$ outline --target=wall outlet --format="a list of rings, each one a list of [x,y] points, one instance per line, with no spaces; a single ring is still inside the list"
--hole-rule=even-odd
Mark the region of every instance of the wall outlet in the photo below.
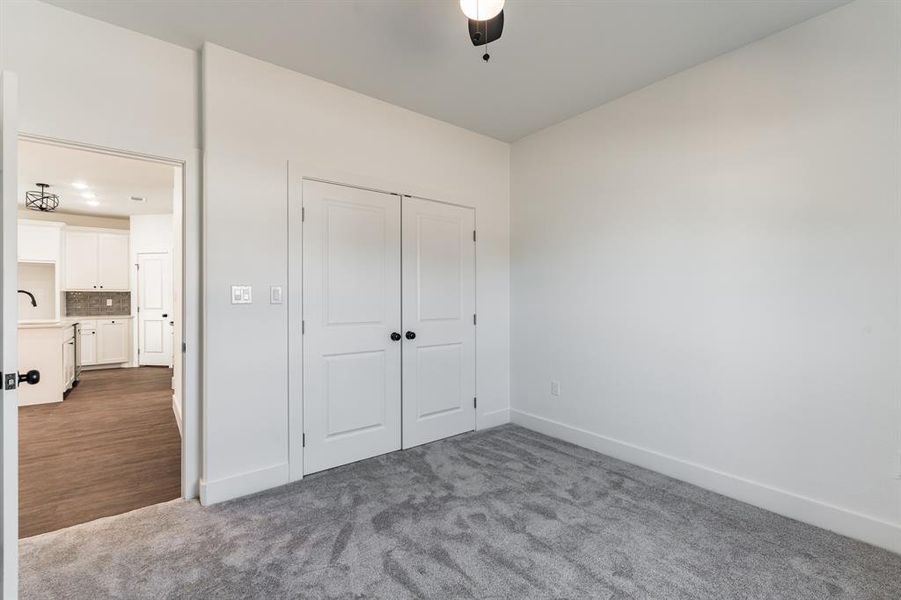
[[[554,396],[560,396],[560,382],[558,381],[552,380],[551,383],[551,395]]]
[[[107,307],[111,307],[113,303],[112,299],[108,298],[105,302]]]

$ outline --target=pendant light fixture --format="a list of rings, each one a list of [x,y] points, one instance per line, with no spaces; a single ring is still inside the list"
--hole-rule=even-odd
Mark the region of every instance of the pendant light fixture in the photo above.
[[[460,0],[460,8],[469,20],[468,27],[470,38],[474,46],[486,45],[486,51],[482,57],[485,62],[489,62],[488,44],[500,38],[503,32],[504,20],[503,8],[506,0]]]
[[[58,195],[47,192],[49,185],[44,183],[35,183],[40,190],[27,191],[25,195],[25,206],[29,209],[44,212],[53,212],[59,205],[59,199]]]

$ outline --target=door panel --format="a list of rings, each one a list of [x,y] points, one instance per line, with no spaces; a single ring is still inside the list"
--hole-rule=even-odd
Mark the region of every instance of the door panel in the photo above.
[[[175,319],[171,307],[173,302],[172,287],[172,266],[170,253],[139,253],[138,258],[138,327],[139,365],[170,366],[173,360],[173,339],[171,322]]]
[[[304,429],[306,440],[304,455],[304,473],[310,473],[400,449],[401,343],[391,339],[392,332],[400,332],[400,205],[398,196],[311,181],[303,181],[303,317],[304,321],[303,350]]]
[[[33,367],[18,365],[17,334],[17,228],[16,217],[17,129],[16,116],[17,82],[13,73],[1,72],[0,77],[0,267],[0,304],[2,311],[0,322],[0,364],[4,377]],[[0,442],[2,449],[0,484],[0,580],[2,587],[0,594],[3,598],[15,598],[17,594],[18,538],[18,401],[15,386],[8,390],[4,384],[0,409]]]
[[[473,321],[475,310],[475,245],[473,241],[474,210],[405,196],[403,203],[403,321],[405,330],[415,333],[415,339],[404,339],[403,360],[403,447],[407,448],[472,430],[475,426],[475,329]]]

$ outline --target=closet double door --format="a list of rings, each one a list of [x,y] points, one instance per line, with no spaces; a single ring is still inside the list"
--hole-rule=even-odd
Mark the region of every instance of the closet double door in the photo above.
[[[410,197],[305,180],[303,186],[303,384],[304,474],[314,472],[473,430],[475,425],[475,277],[474,210]]]

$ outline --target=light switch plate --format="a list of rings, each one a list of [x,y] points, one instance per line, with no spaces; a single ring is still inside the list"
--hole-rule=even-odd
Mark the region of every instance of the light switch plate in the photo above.
[[[551,395],[554,396],[560,396],[560,382],[558,381],[552,380],[551,383]]]
[[[243,286],[233,285],[231,288],[231,304],[252,304],[252,286]]]
[[[283,300],[282,287],[280,286],[270,286],[270,304],[282,304]]]

